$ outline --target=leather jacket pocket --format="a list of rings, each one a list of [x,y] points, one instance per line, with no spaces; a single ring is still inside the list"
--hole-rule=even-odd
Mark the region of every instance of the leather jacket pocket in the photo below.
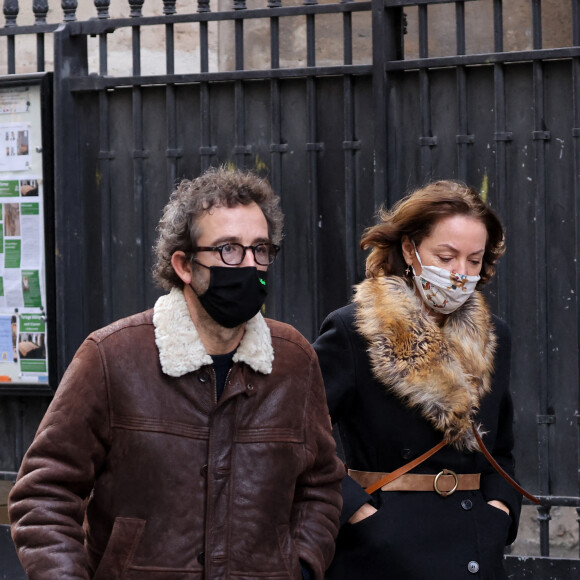
[[[126,572],[133,559],[136,550],[141,538],[146,523],[143,519],[119,517],[115,519],[114,525],[105,550],[92,580],[122,580],[126,578]]]
[[[294,580],[301,580],[302,576],[299,558],[296,552],[293,541],[290,535],[289,526],[284,524],[277,526],[278,541],[284,563],[290,578]]]

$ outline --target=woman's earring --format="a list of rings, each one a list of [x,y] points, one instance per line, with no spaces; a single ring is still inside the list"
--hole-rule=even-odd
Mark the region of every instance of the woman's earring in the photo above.
[[[410,274],[410,267],[408,264],[405,272],[407,276]]]

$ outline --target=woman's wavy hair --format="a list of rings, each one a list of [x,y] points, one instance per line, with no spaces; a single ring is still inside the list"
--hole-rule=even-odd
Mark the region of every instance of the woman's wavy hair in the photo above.
[[[183,283],[174,270],[171,264],[172,255],[178,250],[189,254],[196,245],[199,234],[198,218],[215,207],[233,207],[239,205],[248,205],[254,202],[260,207],[267,221],[271,243],[279,244],[282,238],[283,218],[279,203],[279,197],[275,195],[268,181],[249,171],[221,167],[209,169],[194,180],[182,180],[172,193],[158,225],[158,238],[154,248],[155,263],[153,267],[153,278],[161,288],[168,290],[174,287],[182,287]]]
[[[505,250],[504,240],[505,234],[503,226],[498,216],[481,198],[477,191],[461,182],[452,180],[441,180],[432,182],[402,198],[389,210],[382,208],[378,215],[380,222],[364,231],[360,245],[363,250],[372,249],[366,261],[366,277],[377,277],[383,275],[395,275],[404,277],[407,266],[402,253],[402,239],[406,234],[418,247],[423,239],[430,235],[435,224],[442,218],[458,215],[474,218],[481,221],[487,230],[487,239],[483,259],[479,285],[487,283],[495,274],[497,261],[503,254]]]

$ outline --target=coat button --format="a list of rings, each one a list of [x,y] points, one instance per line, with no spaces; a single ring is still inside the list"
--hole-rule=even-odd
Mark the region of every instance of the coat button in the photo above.
[[[198,374],[198,378],[201,383],[206,383],[209,379],[207,372],[201,372]]]
[[[467,511],[472,509],[473,505],[471,500],[467,499],[465,499],[461,501],[461,507],[465,510]]]
[[[204,553],[203,551],[199,553],[197,557],[197,560],[199,564],[204,565],[205,561],[205,551]]]
[[[476,574],[479,570],[479,566],[478,562],[474,561],[470,561],[468,564],[468,571],[473,574]]]
[[[208,465],[206,464],[205,466],[204,464],[200,470],[200,474],[202,477],[206,477],[208,472]]]
[[[248,384],[247,386],[247,390],[252,391],[254,388],[252,384]]]
[[[404,460],[408,460],[412,458],[413,454],[412,450],[407,448],[401,450],[401,456]]]

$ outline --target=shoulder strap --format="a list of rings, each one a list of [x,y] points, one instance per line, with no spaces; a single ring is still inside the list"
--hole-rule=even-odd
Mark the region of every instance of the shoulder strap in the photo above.
[[[442,441],[420,456],[392,472],[386,475],[365,489],[368,494],[370,494],[399,477],[423,462],[434,454],[446,445],[446,440],[442,440]]]
[[[521,494],[534,503],[539,505],[540,500],[526,491],[507,473],[503,469],[497,462],[489,452],[486,447],[474,424],[472,422],[472,429],[478,444],[482,452],[488,461],[501,476],[513,487]]]
[[[364,490],[370,494],[398,478],[423,462],[434,454],[447,444],[446,440],[442,440],[441,442],[423,454],[394,471],[381,478],[371,485]],[[540,500],[529,493],[523,488],[500,466],[487,449],[473,422],[472,429],[478,444],[485,457],[498,473],[513,487],[521,494],[535,504],[539,504]]]

